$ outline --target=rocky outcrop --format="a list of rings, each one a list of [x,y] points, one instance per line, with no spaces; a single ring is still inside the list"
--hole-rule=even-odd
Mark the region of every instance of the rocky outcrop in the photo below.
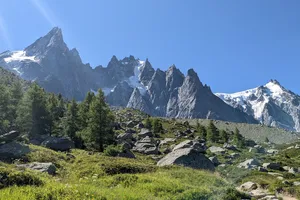
[[[215,168],[214,165],[204,154],[200,153],[192,148],[180,148],[166,155],[165,157],[158,161],[157,165],[160,166],[173,165],[177,165],[194,168],[197,169],[203,169],[207,170],[214,171]]]
[[[14,159],[19,159],[26,155],[26,154],[30,153],[30,149],[27,145],[16,142],[13,141],[13,142],[8,143],[0,146],[0,160],[5,161],[10,161]]]
[[[68,151],[73,148],[75,147],[73,141],[70,140],[70,139],[63,137],[49,137],[44,141],[43,141],[41,145],[47,148],[49,148],[56,151]]]
[[[48,163],[32,162],[34,163],[20,164],[16,166],[19,168],[25,168],[33,170],[37,170],[38,171],[47,173],[51,175],[55,175],[56,173],[56,166],[52,163]]]

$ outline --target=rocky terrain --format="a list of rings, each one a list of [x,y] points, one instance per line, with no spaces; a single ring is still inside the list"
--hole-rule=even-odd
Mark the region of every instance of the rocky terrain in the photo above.
[[[228,128],[227,132],[229,139],[226,143],[219,141],[213,142],[202,137],[196,125],[191,121],[176,120],[159,118],[149,118],[153,121],[157,119],[161,127],[158,132],[153,128],[147,128],[149,116],[137,110],[115,108],[114,112],[117,119],[114,128],[117,134],[115,139],[116,145],[108,148],[102,153],[92,152],[76,149],[71,141],[63,137],[48,136],[38,141],[26,141],[20,132],[12,131],[0,136],[0,166],[1,182],[0,199],[35,199],[80,199],[84,198],[97,199],[119,199],[125,196],[129,199],[188,199],[294,199],[300,198],[300,164],[298,156],[300,152],[300,144],[297,140],[275,144],[269,141],[252,141],[244,131],[243,124],[230,123],[230,125],[240,129],[240,133],[245,136],[246,145],[240,147],[235,144],[232,133]],[[251,125],[256,126],[253,130],[274,130],[274,128],[262,127],[258,125]],[[218,131],[222,130],[222,122],[214,121]],[[206,127],[208,123],[203,120],[199,120],[200,124]],[[275,134],[294,135],[289,132],[279,133]]]

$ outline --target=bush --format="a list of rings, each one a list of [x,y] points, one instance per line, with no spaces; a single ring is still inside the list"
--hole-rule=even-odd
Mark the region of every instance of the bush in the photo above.
[[[246,199],[250,199],[252,198],[248,195],[244,193],[242,193],[236,190],[237,189],[230,188],[228,189],[227,190],[225,196],[222,198],[225,200],[235,200]]]
[[[110,145],[106,148],[105,148],[104,152],[103,152],[105,156],[109,156],[116,157],[119,153],[123,152],[123,150],[121,146],[120,145],[114,146],[116,145]]]
[[[30,172],[23,172],[15,171],[4,169],[0,169],[0,188],[4,188],[9,186],[18,185],[16,186],[33,185],[38,186],[43,185],[43,182],[37,175],[29,173]]]

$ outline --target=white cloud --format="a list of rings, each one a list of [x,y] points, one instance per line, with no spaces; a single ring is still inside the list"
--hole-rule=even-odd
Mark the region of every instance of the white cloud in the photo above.
[[[0,14],[0,35],[3,39],[4,43],[6,43],[7,47],[11,50],[13,49],[13,46],[11,41],[9,35],[7,28],[7,27],[4,20],[2,16]]]

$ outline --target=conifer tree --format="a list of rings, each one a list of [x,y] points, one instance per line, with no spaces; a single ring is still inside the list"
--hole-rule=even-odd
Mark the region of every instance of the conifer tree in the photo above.
[[[79,129],[82,130],[86,128],[87,126],[89,116],[88,115],[90,108],[91,103],[95,98],[95,97],[94,93],[90,92],[88,92],[83,102],[79,105],[79,109],[78,113],[79,117]]]
[[[92,98],[88,114],[88,119],[87,127],[84,132],[83,135],[84,141],[86,145],[90,148],[102,151],[104,150],[104,145],[108,145],[112,143],[113,141],[113,136],[112,125],[114,118],[111,112],[109,107],[106,103],[105,101],[105,97],[103,92],[100,88],[95,98]]]
[[[35,135],[49,134],[50,119],[49,114],[47,108],[46,99],[46,95],[43,89],[39,87],[36,83],[33,83],[23,97],[18,107],[17,114],[17,121],[18,125],[20,125],[22,131],[29,134],[30,137],[37,136]]]
[[[240,133],[240,132],[236,127],[234,132],[233,139],[233,140],[236,145],[240,148],[243,148],[245,146],[245,142],[244,138]]]
[[[145,128],[148,128],[150,131],[152,128],[152,123],[150,117],[147,117],[145,121]]]
[[[3,132],[7,131],[10,125],[10,121],[8,120],[9,104],[9,95],[7,87],[3,85],[0,85],[0,132],[5,133]]]
[[[229,139],[228,134],[225,130],[221,130],[220,133],[220,137],[222,141],[222,142],[227,143]]]
[[[154,134],[155,133],[159,133],[163,131],[163,128],[161,122],[156,118],[155,117],[152,121],[152,126]]]
[[[212,142],[217,142],[219,138],[218,130],[217,129],[212,120],[211,119],[207,128],[207,140],[211,141]]]
[[[197,131],[201,139],[206,139],[207,135],[205,127],[198,122],[196,128]]]

